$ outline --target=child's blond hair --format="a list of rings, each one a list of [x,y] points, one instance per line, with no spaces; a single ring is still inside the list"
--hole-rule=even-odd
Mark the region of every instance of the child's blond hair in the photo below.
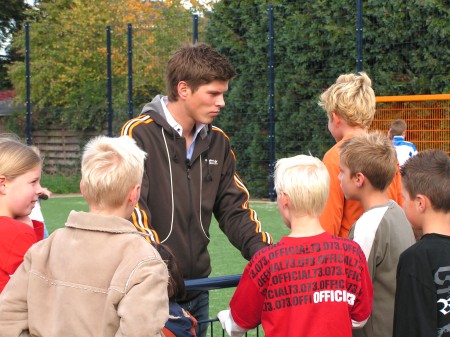
[[[89,141],[85,147],[82,159],[81,172],[82,170],[81,186],[83,194],[88,204],[101,208],[110,207],[117,207],[122,205],[131,189],[142,182],[146,153],[139,148],[134,140],[127,136],[123,136],[116,138],[112,138],[104,136],[99,136]]]
[[[322,211],[328,198],[329,190],[329,174],[324,164],[317,158],[306,155],[298,155],[293,157],[280,159],[276,162],[274,177],[275,190],[277,194],[282,192],[288,195],[291,202],[292,210],[299,212],[304,212],[310,216],[318,217]]]
[[[358,74],[348,74],[340,75],[334,84],[321,94],[320,99],[318,104],[327,112],[328,118],[332,120],[332,112],[345,120],[349,126],[359,126],[368,129],[372,122],[374,117],[376,104],[374,91],[371,86],[371,81],[366,73],[361,72]]]
[[[0,175],[5,176],[8,180],[12,180],[21,175],[37,167],[42,165],[41,158],[27,145],[23,143],[11,135],[0,135]]]
[[[353,176],[360,171],[370,182],[373,187],[381,191],[385,191],[394,178],[398,165],[396,152],[390,140],[384,135],[379,132],[372,132],[374,133],[364,134],[345,140],[340,147],[340,158],[341,164],[349,168],[351,176]]]

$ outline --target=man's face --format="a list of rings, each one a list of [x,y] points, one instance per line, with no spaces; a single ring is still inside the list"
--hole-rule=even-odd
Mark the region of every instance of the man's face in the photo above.
[[[220,109],[225,107],[224,94],[228,89],[228,81],[220,81],[216,80],[207,84],[199,86],[195,92],[189,89],[187,97],[185,101],[187,114],[197,123],[209,124],[219,115]]]

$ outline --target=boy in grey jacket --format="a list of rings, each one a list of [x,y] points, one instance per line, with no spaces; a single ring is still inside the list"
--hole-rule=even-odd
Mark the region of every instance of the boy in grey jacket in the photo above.
[[[404,212],[396,202],[388,198],[386,190],[396,174],[398,164],[395,150],[388,138],[380,133],[371,133],[354,137],[343,142],[340,148],[340,167],[339,180],[346,199],[358,200],[365,211],[352,227],[349,234],[349,238],[357,242],[361,247],[368,261],[369,271],[373,285],[373,307],[371,316],[362,329],[353,330],[353,337],[381,337],[392,336],[394,310],[396,270],[400,254],[415,242],[414,234]]]
[[[90,141],[86,146],[82,160],[82,174],[80,189],[89,206],[89,213],[71,211],[64,228],[55,231],[49,238],[31,247],[25,256],[24,262],[15,273],[0,296],[0,336],[85,336],[159,336],[168,316],[168,299],[167,290],[168,274],[167,267],[156,251],[128,220],[139,198],[146,154],[128,137],[111,138],[100,136]]]

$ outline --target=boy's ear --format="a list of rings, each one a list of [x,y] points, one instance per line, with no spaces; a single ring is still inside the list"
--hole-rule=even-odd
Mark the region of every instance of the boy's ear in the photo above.
[[[5,193],[6,185],[5,186],[6,178],[4,175],[0,175],[0,193],[3,194]]]
[[[415,201],[417,209],[420,213],[424,213],[425,211],[428,207],[432,207],[431,204],[431,203],[428,197],[424,195],[419,194],[415,196]]]
[[[360,172],[357,172],[354,176],[354,180],[357,187],[360,188],[364,185],[365,180],[365,176]]]
[[[136,205],[139,200],[140,195],[141,185],[139,184],[137,185],[135,185],[130,191],[129,196],[129,200],[130,204]]]
[[[334,112],[332,112],[332,120],[335,125],[339,125],[341,121],[341,119],[339,115],[338,115]]]

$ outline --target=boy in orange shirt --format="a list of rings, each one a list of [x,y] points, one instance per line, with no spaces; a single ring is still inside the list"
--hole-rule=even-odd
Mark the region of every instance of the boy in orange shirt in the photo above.
[[[375,94],[371,86],[371,81],[365,72],[357,74],[347,74],[339,76],[335,83],[326,90],[320,97],[319,105],[328,113],[328,128],[337,143],[325,154],[323,161],[330,175],[330,194],[324,209],[320,217],[320,221],[323,228],[330,233],[342,237],[347,237],[351,227],[362,214],[363,209],[359,201],[345,199],[338,177],[339,173],[339,148],[344,141],[360,134],[366,134],[373,120],[375,112]],[[401,179],[398,170],[387,191],[388,197],[401,205],[402,201],[401,192]]]

